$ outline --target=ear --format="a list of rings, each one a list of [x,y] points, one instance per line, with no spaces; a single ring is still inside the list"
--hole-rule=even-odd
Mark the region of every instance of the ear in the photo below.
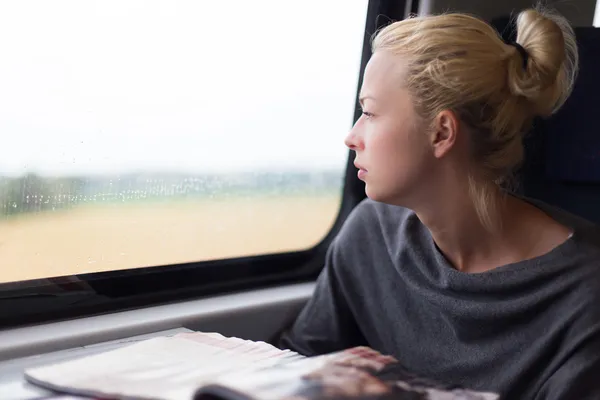
[[[442,158],[453,148],[457,140],[459,125],[459,121],[455,113],[449,110],[443,110],[435,118],[433,125],[433,130],[431,136],[431,144],[434,156],[437,158]]]

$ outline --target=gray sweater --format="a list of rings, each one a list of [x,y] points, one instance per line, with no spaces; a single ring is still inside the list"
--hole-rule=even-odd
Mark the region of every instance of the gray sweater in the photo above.
[[[351,214],[329,249],[325,267],[318,280],[315,293],[289,331],[284,334],[281,345],[307,355],[321,354],[359,345],[367,345],[383,353],[393,355],[407,368],[416,374],[444,383],[500,393],[506,399],[568,400],[600,399],[600,233],[597,226],[563,211],[538,202],[533,202],[556,220],[573,229],[574,233],[570,239],[545,255],[478,274],[466,274],[453,268],[438,249],[428,230],[411,210],[365,199]]]

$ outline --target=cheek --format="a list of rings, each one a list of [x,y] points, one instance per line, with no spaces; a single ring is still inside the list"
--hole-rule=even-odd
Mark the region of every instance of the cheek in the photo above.
[[[379,131],[377,137],[365,144],[370,146],[370,160],[374,168],[367,181],[367,195],[375,200],[384,201],[384,202],[403,197],[410,192],[416,191],[421,182],[423,182],[429,165],[429,155],[426,145],[426,137],[424,133],[412,131],[405,128],[392,130]]]
[[[425,161],[426,149],[424,140],[425,136],[407,127],[403,126],[402,127],[383,129],[372,136],[372,140],[365,144],[371,146],[371,155],[378,166],[384,168],[384,172],[399,173],[406,172],[420,166]]]

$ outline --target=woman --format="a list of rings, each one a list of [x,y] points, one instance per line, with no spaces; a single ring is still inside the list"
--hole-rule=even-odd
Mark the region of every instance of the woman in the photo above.
[[[415,18],[390,24],[376,35],[373,42],[373,54],[366,69],[360,99],[364,111],[345,141],[356,154],[355,162],[369,198],[353,211],[329,249],[326,265],[313,296],[289,332],[283,338],[282,345],[310,356],[364,344],[396,357],[415,374],[447,383],[501,393],[506,399],[600,399],[600,235],[594,225],[553,207],[512,195],[499,186],[523,158],[522,136],[535,116],[549,116],[562,105],[570,93],[577,70],[577,49],[573,31],[564,18],[542,10],[526,10],[517,17],[517,43],[505,43],[491,26],[473,16],[453,14]]]

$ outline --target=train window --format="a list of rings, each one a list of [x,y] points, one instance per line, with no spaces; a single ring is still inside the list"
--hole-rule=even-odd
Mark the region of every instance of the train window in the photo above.
[[[596,4],[594,16],[593,25],[595,27],[600,27],[600,2],[599,0]]]
[[[0,282],[4,282],[302,250],[314,246],[328,233],[339,211],[347,154],[342,139],[352,123],[368,2],[339,0],[290,2],[267,0],[215,2],[187,0],[165,1],[129,0],[90,1],[72,0],[28,0],[0,3],[0,129],[5,138],[0,153]]]

